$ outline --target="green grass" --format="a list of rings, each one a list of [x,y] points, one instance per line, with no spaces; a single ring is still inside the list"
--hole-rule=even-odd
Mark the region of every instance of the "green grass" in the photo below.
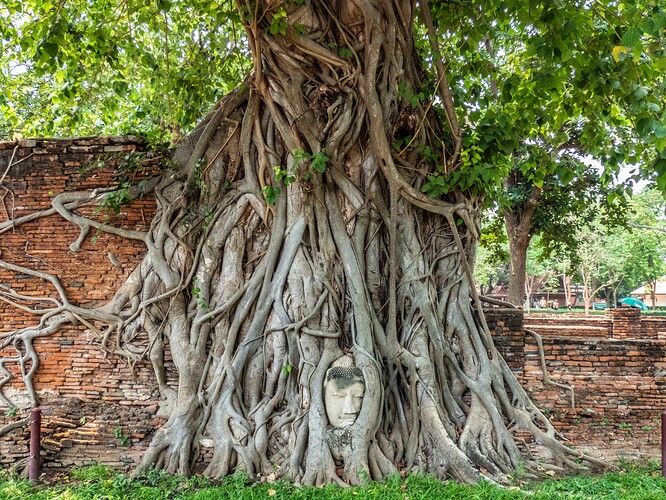
[[[349,499],[374,498],[403,500],[460,499],[642,499],[666,499],[666,480],[662,479],[658,465],[653,463],[646,466],[623,464],[621,470],[595,476],[575,476],[528,483],[502,488],[487,482],[471,486],[449,482],[443,483],[429,476],[392,477],[383,483],[371,483],[362,487],[339,488],[334,486],[317,487],[296,487],[287,482],[250,484],[244,475],[233,475],[216,484],[201,477],[185,479],[153,471],[135,480],[99,465],[76,469],[53,485],[35,485],[0,472],[0,499],[59,499],[63,500],[104,499],[160,499],[165,498],[206,500],[211,499]]]

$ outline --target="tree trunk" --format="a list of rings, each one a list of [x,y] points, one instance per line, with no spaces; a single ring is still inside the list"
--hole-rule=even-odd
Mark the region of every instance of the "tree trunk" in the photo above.
[[[507,299],[508,302],[517,306],[522,306],[525,300],[527,279],[526,266],[527,251],[530,241],[529,235],[522,231],[522,225],[516,222],[514,218],[509,217],[505,217],[506,225],[509,237],[510,270]]]
[[[416,7],[406,2],[305,1],[302,5],[263,3],[240,5],[255,63],[255,71],[243,86],[227,96],[181,145],[175,155],[176,170],[166,173],[155,191],[159,208],[148,234],[121,233],[145,241],[147,256],[108,305],[76,314],[107,328],[106,337],[117,335],[119,347],[146,336],[167,419],[144,456],[140,469],[155,466],[186,475],[197,459],[201,437],[214,443],[214,454],[205,474],[218,478],[241,468],[251,475],[275,473],[309,484],[382,478],[403,468],[471,482],[485,474],[500,479],[521,465],[536,471],[538,464],[523,455],[512,435],[529,433],[550,452],[553,465],[576,465],[570,458],[582,455],[561,445],[551,424],[529,399],[494,346],[470,277],[479,235],[479,202],[454,192],[445,200],[430,200],[419,193],[426,176],[438,168],[417,152],[423,144],[440,151],[445,170],[455,168],[457,133],[454,116],[444,128],[424,102],[414,107],[399,97],[399,84],[418,90],[423,83],[410,29]],[[351,424],[335,427],[328,389],[333,380],[332,364],[364,389]],[[177,387],[168,385],[163,358],[169,350],[178,376]],[[53,327],[71,320],[68,305],[38,328]],[[59,211],[77,224],[73,202],[59,198]],[[405,151],[392,148],[395,139],[415,138]],[[33,339],[24,331],[14,332],[16,345]]]
[[[541,195],[541,188],[533,187],[529,195],[523,204],[517,207],[506,207],[503,212],[509,242],[510,264],[510,270],[507,301],[517,306],[522,306],[525,300],[526,278],[526,266],[527,252],[532,236],[531,230],[536,207]],[[520,174],[514,170],[504,184],[507,191],[519,183]]]

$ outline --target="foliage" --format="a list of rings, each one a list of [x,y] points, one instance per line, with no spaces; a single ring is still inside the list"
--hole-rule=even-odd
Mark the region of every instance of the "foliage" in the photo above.
[[[626,295],[635,288],[651,283],[666,274],[666,244],[663,234],[656,229],[664,225],[666,205],[660,194],[653,190],[642,192],[631,199],[629,218],[631,224],[625,228],[617,228],[609,231],[607,236],[602,236],[604,247],[604,257],[599,270],[608,280],[615,276],[617,281],[621,281],[618,291],[621,295]]]
[[[624,162],[635,165],[635,176],[655,180],[662,191],[666,190],[666,125],[663,120],[666,16],[663,8],[647,0],[622,5],[606,0],[583,5],[573,0],[558,2],[454,2],[430,1],[442,52],[433,54],[424,37],[416,42],[428,61],[443,56],[449,68],[450,84],[459,117],[466,117],[460,170],[449,172],[445,166],[425,184],[424,191],[435,197],[455,188],[477,193],[492,192],[515,166],[515,155],[536,146],[550,152],[566,146],[599,159],[610,176]],[[0,7],[0,86],[0,136],[109,134],[131,132],[162,141],[191,128],[203,114],[249,72],[250,60],[241,20],[251,19],[255,13],[245,10],[239,13],[232,2],[194,0],[133,3],[104,0],[59,3],[11,0]],[[553,172],[554,163],[531,155],[524,176],[536,186],[542,186]],[[270,13],[267,30],[271,36],[284,36],[289,28],[302,35],[304,26],[288,24],[284,6]],[[397,92],[413,109],[426,103],[433,95],[432,83],[416,90],[401,82]],[[341,58],[353,58],[352,49],[331,42]],[[440,150],[442,145],[414,145]],[[443,113],[437,101],[431,105]]]
[[[508,241],[505,229],[501,218],[495,216],[495,214],[488,212],[483,220],[482,233],[475,263],[474,270],[474,276],[477,283],[481,288],[483,293],[489,293],[495,285],[507,285],[510,273],[509,266],[509,256]]]
[[[122,474],[117,474],[110,469],[99,465],[74,470],[68,478],[50,487],[34,486],[26,481],[7,476],[0,476],[0,498],[117,498],[172,498],[215,499],[234,498],[250,499],[259,498],[281,498],[354,499],[359,498],[420,499],[453,498],[519,499],[528,498],[543,499],[565,497],[575,499],[600,498],[661,498],[666,492],[666,481],[660,477],[657,462],[639,466],[629,463],[623,463],[620,471],[607,473],[602,476],[576,476],[526,483],[517,478],[513,486],[505,488],[486,482],[471,486],[458,484],[451,481],[443,483],[429,476],[410,476],[405,479],[395,476],[389,477],[385,483],[370,483],[361,487],[342,488],[330,485],[323,488],[311,487],[298,487],[283,481],[251,484],[245,475],[237,474],[227,477],[218,485],[214,485],[207,479],[195,476],[187,480],[154,471],[133,480]]]
[[[666,86],[663,69],[666,64],[666,12],[654,2],[640,1],[628,4],[605,1],[583,3],[574,1],[548,2],[501,2],[487,0],[479,2],[433,2],[433,15],[443,35],[443,50],[452,75],[464,75],[451,82],[460,114],[466,117],[476,139],[472,143],[482,151],[475,165],[494,165],[499,177],[516,167],[514,154],[528,147],[550,153],[566,148],[596,157],[606,169],[605,175],[614,174],[623,162],[637,165],[637,175],[654,179],[658,174],[660,190],[666,189],[666,130],[663,117]],[[554,171],[555,164],[538,154],[528,156],[527,169],[520,167],[529,181],[539,188]]]
[[[54,2],[10,0],[0,5],[0,85],[4,89],[0,99],[0,137],[10,138],[16,133],[26,136],[61,136],[134,133],[161,142],[192,128],[193,124],[244,77],[249,67],[243,32],[235,22],[239,17],[234,5],[226,0],[205,0],[142,2],[89,1]]]

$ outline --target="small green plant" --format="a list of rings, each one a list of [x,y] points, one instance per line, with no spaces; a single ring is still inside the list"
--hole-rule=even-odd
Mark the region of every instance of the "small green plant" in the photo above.
[[[311,154],[301,149],[297,148],[292,151],[294,158],[293,164],[288,168],[284,168],[279,165],[273,167],[277,180],[283,182],[287,186],[297,181],[296,169],[302,160],[308,160],[311,171],[305,172],[302,177],[304,181],[310,181],[314,175],[312,171],[324,174],[330,159],[325,153],[325,149],[315,154]],[[262,193],[268,205],[274,205],[278,196],[281,192],[280,188],[267,185],[262,188]]]
[[[425,101],[425,95],[423,91],[415,92],[413,88],[405,83],[401,83],[398,87],[398,95],[401,99],[405,100],[415,109],[421,102]]]
[[[353,52],[350,48],[346,47],[341,47],[338,52],[339,56],[344,59],[349,57],[349,59],[353,58]]]
[[[70,478],[79,481],[90,481],[107,480],[114,476],[115,472],[110,468],[104,465],[98,464],[94,464],[92,465],[78,467],[71,470],[69,474]]]
[[[651,431],[653,428],[654,427],[650,425],[646,425],[642,427],[642,430],[647,431]]]
[[[203,224],[202,229],[205,232],[209,228],[211,223],[213,220],[214,216],[213,212],[211,208],[208,204],[204,204],[199,207],[200,216],[201,216],[203,220]]]
[[[631,429],[633,424],[624,422],[625,423],[622,423],[616,424],[618,428],[623,429]]]
[[[524,461],[521,460],[518,466],[515,470],[513,474],[511,476],[511,483],[513,484],[521,483],[526,473]]]
[[[114,436],[118,441],[118,443],[122,446],[129,446],[131,442],[129,438],[129,437],[123,435],[122,427],[118,427],[114,429]]]
[[[200,308],[205,309],[209,308],[208,307],[206,300],[201,296],[201,290],[199,287],[195,286],[191,291],[193,298],[194,296],[197,300],[197,304]]]
[[[17,414],[18,410],[18,407],[12,407],[6,412],[6,416],[9,417],[13,417]]]
[[[276,179],[284,182],[287,186],[291,184],[296,181],[296,177],[293,171],[293,165],[291,169],[284,169],[278,165],[273,167],[276,175]]]
[[[87,420],[85,416],[84,416],[79,419],[79,423],[82,425],[85,425],[87,422]]]
[[[289,375],[292,371],[293,370],[293,366],[290,364],[284,364],[282,368],[282,375],[285,376]]]
[[[268,205],[275,205],[276,200],[279,195],[281,191],[278,187],[274,187],[269,185],[267,185],[262,188],[262,193]]]
[[[94,211],[96,214],[105,209],[108,211],[112,210],[116,214],[120,214],[121,206],[124,204],[132,201],[133,199],[130,193],[131,185],[129,181],[122,182],[117,190],[107,195]]]
[[[268,29],[270,34],[274,36],[278,34],[285,35],[288,25],[285,19],[286,19],[287,15],[285,10],[282,6],[272,17],[270,25]]]
[[[119,474],[114,476],[111,482],[114,489],[119,490],[125,490],[130,487],[132,482],[130,477],[124,474]]]
[[[418,151],[430,161],[436,164],[439,160],[439,156],[430,146],[426,145],[421,145],[418,147]]]
[[[292,168],[293,170],[299,165],[302,160],[309,160],[311,169],[321,174],[325,173],[330,158],[326,154],[326,148],[322,149],[320,152],[313,154],[307,152],[301,149],[297,148],[292,151],[294,158],[294,162]]]
[[[602,423],[606,425],[610,424],[610,420],[606,417],[602,419]]]
[[[406,136],[400,139],[394,139],[393,144],[394,148],[399,150],[411,143],[412,139],[413,138],[409,135]]]

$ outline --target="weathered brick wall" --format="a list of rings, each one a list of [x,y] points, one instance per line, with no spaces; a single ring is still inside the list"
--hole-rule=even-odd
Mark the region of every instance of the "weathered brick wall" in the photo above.
[[[539,408],[546,410],[557,428],[575,445],[591,449],[613,459],[616,455],[657,457],[659,452],[659,416],[666,407],[666,343],[662,340],[644,340],[556,337],[543,335],[543,344],[547,367],[553,381],[574,385],[575,408],[571,409],[568,391],[544,384],[536,342],[528,336],[525,348],[525,365],[523,383]]]
[[[69,327],[55,335],[35,340],[35,346],[41,357],[35,379],[44,413],[44,450],[47,467],[68,467],[77,463],[97,461],[117,465],[136,462],[145,446],[147,436],[162,422],[156,418],[156,395],[151,368],[145,363],[139,363],[132,369],[117,356],[104,354],[98,346],[99,338],[84,327]],[[0,191],[0,221],[6,221],[9,213],[15,217],[50,208],[53,197],[60,192],[94,189],[111,186],[117,165],[129,151],[142,150],[139,141],[130,137],[112,137],[57,140],[28,140],[17,143],[0,143],[0,176],[4,173],[11,157],[14,166],[8,171]],[[0,259],[47,273],[58,274],[72,303],[79,305],[100,304],[107,300],[140,260],[145,250],[142,244],[102,233],[95,238],[94,231],[83,243],[81,252],[72,252],[68,247],[79,236],[79,229],[56,214],[21,226],[0,236]],[[154,203],[150,197],[124,206],[120,214],[112,214],[106,224],[146,231],[154,212]],[[25,295],[59,297],[50,283],[26,274],[15,273],[0,269],[0,282]],[[0,439],[0,466],[6,467],[27,456],[28,430],[14,432]],[[35,324],[36,316],[24,313],[0,301],[0,334]],[[16,364],[7,365],[15,377],[5,388],[16,405],[25,409],[28,403]],[[7,408],[0,406],[0,426],[27,415],[27,408],[11,417],[7,416]],[[156,159],[149,157],[145,159],[146,170],[155,170]],[[109,252],[121,263],[118,268],[111,263]],[[13,355],[11,348],[4,348],[0,356]],[[103,169],[97,166],[100,160],[107,164]],[[81,212],[92,214],[93,208]],[[93,216],[103,218],[104,212]]]
[[[655,339],[666,340],[666,317],[642,317],[641,321],[642,333],[645,338],[650,338]]]
[[[543,335],[547,335],[579,337],[606,337],[610,336],[612,326],[610,318],[599,316],[593,316],[587,317],[579,315],[565,316],[562,314],[554,314],[535,313],[531,314],[525,314],[525,328],[536,331]]]
[[[631,308],[608,309],[604,317],[576,315],[556,315],[528,314],[525,318],[525,327],[535,331],[542,336],[547,367],[553,381],[574,385],[575,408],[571,409],[569,392],[552,386],[544,386],[542,372],[536,342],[527,335],[525,342],[525,361],[523,382],[537,405],[547,411],[555,425],[573,444],[611,458],[619,456],[654,457],[659,456],[659,416],[666,407],[666,339],[664,335],[666,319],[641,317],[639,309]]]
[[[522,380],[524,365],[525,337],[523,334],[523,311],[517,309],[492,307],[485,310],[486,321],[491,332],[492,332],[495,345],[519,380]]]
[[[524,326],[542,334],[549,373],[554,380],[575,385],[576,407],[571,410],[567,391],[544,385],[536,345],[532,337],[524,335],[522,310],[489,308],[486,316],[498,348],[537,403],[550,414],[557,428],[576,446],[595,447],[611,458],[618,452],[657,455],[659,441],[655,419],[666,405],[664,387],[666,379],[666,319],[641,318],[639,336],[628,314],[614,320],[610,317],[573,318],[560,315],[525,315]],[[119,466],[136,464],[155,430],[163,421],[155,416],[158,408],[157,392],[151,368],[143,361],[132,368],[115,355],[105,355],[96,344],[100,339],[80,325],[35,341],[42,358],[35,380],[44,410],[44,463],[50,470],[94,461]],[[136,139],[122,137],[57,140],[30,140],[19,143],[0,143],[0,177],[12,155],[21,162],[11,168],[0,189],[0,221],[6,220],[8,211],[17,216],[48,208],[55,193],[103,187],[112,183],[114,169],[127,151],[142,149]],[[90,306],[107,300],[144,255],[144,246],[103,233],[95,241],[89,236],[78,254],[68,248],[80,231],[56,215],[27,224],[0,236],[0,258],[38,270],[58,274],[73,303]],[[149,198],[124,206],[120,214],[112,216],[106,223],[145,231],[154,212],[154,202]],[[0,439],[0,467],[7,467],[28,456],[28,431],[23,429]],[[9,284],[21,293],[57,297],[52,286],[41,279],[0,270],[0,283]],[[19,312],[0,301],[0,334],[34,324],[35,318]],[[13,416],[6,416],[6,408],[0,408],[0,427],[29,414],[23,388],[18,376],[8,385],[8,392],[23,409]],[[110,264],[109,251],[121,262],[120,268]],[[100,159],[106,162],[106,168],[94,168]],[[10,367],[17,376],[16,366]]]

